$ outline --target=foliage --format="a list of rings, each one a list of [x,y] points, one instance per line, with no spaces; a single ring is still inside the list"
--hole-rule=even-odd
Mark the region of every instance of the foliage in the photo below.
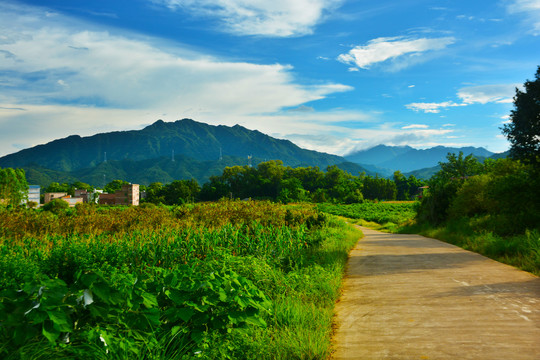
[[[55,192],[60,193],[64,193],[68,194],[72,196],[74,195],[74,191],[78,189],[83,189],[89,191],[93,191],[94,187],[88,184],[84,183],[80,181],[76,181],[72,183],[64,183],[60,184],[57,182],[53,182],[43,189],[43,193],[53,193]]]
[[[419,193],[419,188],[425,185],[425,182],[417,178],[413,175],[411,175],[407,178],[399,171],[395,171],[393,175],[393,179],[396,186],[396,192],[397,190],[396,199],[401,201],[414,199]]]
[[[538,274],[540,270],[540,240],[538,236],[540,228],[540,179],[533,164],[510,159],[486,160],[482,166],[478,164],[472,159],[468,162],[460,157],[449,156],[449,163],[441,165],[442,170],[429,182],[430,190],[424,198],[419,209],[416,226],[406,227],[401,231],[420,232],[425,235],[441,239],[504,262]]]
[[[221,176],[211,177],[210,181],[203,185],[200,195],[201,200],[216,200],[223,197],[268,199],[280,201],[285,203],[302,201],[344,203],[360,203],[366,199],[383,199],[394,200],[396,196],[396,185],[394,181],[382,178],[366,176],[362,174],[354,176],[334,165],[327,168],[325,173],[316,167],[302,167],[296,168],[284,167],[282,161],[270,161],[261,163],[256,167],[243,166],[227,167]]]
[[[201,189],[196,180],[192,179],[190,180],[176,180],[168,184],[164,185],[160,183],[151,183],[146,189],[147,194],[145,201],[150,203],[171,205],[188,203],[197,200]]]
[[[418,217],[420,221],[436,224],[443,222],[447,218],[449,209],[459,189],[465,182],[470,177],[484,172],[485,168],[472,154],[464,157],[462,152],[458,154],[447,154],[447,162],[442,162],[438,164],[442,167],[428,182],[429,190],[424,195],[419,210]]]
[[[385,224],[392,223],[398,225],[413,219],[416,215],[416,209],[418,204],[415,202],[399,202],[395,203],[379,202],[365,202],[361,204],[342,205],[334,204],[318,204],[317,208],[324,212],[352,219],[359,219],[380,224]]]
[[[47,204],[43,205],[43,210],[46,211],[50,211],[57,214],[61,213],[64,210],[69,208],[69,203],[61,199],[54,199],[47,203]]]
[[[120,191],[123,185],[130,185],[130,183],[124,180],[114,180],[110,182],[103,188],[104,192],[111,194],[113,194],[118,191]]]
[[[524,92],[516,88],[516,93],[514,97],[514,110],[511,111],[510,118],[510,123],[506,125],[501,129],[511,143],[510,153],[513,158],[518,159],[538,165],[540,165],[540,65],[535,75],[535,80],[531,81],[527,80],[524,84]]]
[[[0,170],[0,199],[8,205],[15,206],[19,205],[27,198],[28,190],[28,183],[27,183],[24,170],[21,169],[5,168]]]
[[[397,190],[396,183],[393,181],[388,179],[376,177],[369,177],[369,176],[364,179],[363,186],[364,184],[363,193],[365,198],[373,200],[396,200]]]
[[[238,202],[222,201],[217,203],[191,204],[173,207],[149,205],[142,207],[99,207],[86,204],[77,206],[74,212],[61,212],[0,209],[0,334],[0,356],[7,359],[40,358],[181,358],[227,359],[248,358],[326,358],[329,354],[332,307],[339,293],[339,284],[347,256],[358,235],[343,224],[326,216],[310,206],[283,206],[266,202]]]

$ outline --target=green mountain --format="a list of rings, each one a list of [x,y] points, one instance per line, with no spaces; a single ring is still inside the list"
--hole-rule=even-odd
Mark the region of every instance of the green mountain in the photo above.
[[[411,172],[415,170],[428,168],[437,166],[439,162],[444,162],[448,153],[459,153],[461,150],[465,156],[472,154],[478,157],[491,157],[493,153],[483,148],[467,147],[456,148],[439,146],[427,149],[417,149],[407,146],[391,146],[379,145],[369,149],[356,152],[345,156],[346,159],[364,166],[365,164],[374,165],[382,169],[399,170],[403,172]]]
[[[115,179],[121,179],[140,184],[148,184],[156,181],[167,183],[174,180],[195,178],[200,184],[206,182],[211,175],[220,175],[226,166],[248,165],[248,156],[252,157],[251,162],[254,166],[262,161],[279,159],[287,166],[317,166],[323,170],[330,165],[336,165],[354,174],[367,171],[357,164],[347,163],[344,158],[334,155],[303,149],[289,141],[274,138],[255,130],[250,130],[238,125],[232,127],[224,126],[214,126],[187,119],[169,123],[159,120],[141,130],[121,131],[97,134],[89,137],[71,136],[27,149],[0,158],[0,167],[21,167],[25,169],[29,183],[45,186],[52,182],[71,182],[78,180],[99,186]]]

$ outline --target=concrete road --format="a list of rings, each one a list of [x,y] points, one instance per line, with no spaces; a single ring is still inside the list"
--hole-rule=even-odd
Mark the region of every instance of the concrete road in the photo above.
[[[336,304],[336,332],[334,338],[334,359],[453,359],[457,360],[470,359],[523,359],[540,360],[540,278],[446,243],[416,235],[404,235],[388,234],[362,228],[365,235],[351,252],[341,300]]]

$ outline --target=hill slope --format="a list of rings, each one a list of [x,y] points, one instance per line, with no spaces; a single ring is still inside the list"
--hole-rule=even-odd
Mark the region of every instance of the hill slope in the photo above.
[[[348,163],[344,158],[334,155],[303,149],[289,141],[276,139],[257,131],[249,130],[241,126],[214,126],[187,119],[167,123],[160,120],[142,130],[122,131],[98,134],[89,137],[71,136],[27,149],[0,158],[0,167],[21,167],[25,169],[29,183],[45,186],[52,182],[71,182],[78,180],[98,186],[115,179],[121,179],[140,184],[148,184],[152,182],[168,183],[174,180],[195,178],[200,184],[206,182],[210,176],[220,174],[226,166],[248,165],[247,155],[251,155],[253,166],[263,161],[278,159],[283,161],[285,166],[317,166],[323,170],[330,165],[337,165],[355,174],[366,170],[358,164]],[[172,156],[174,150],[174,162]]]
[[[72,171],[97,165],[103,161],[105,152],[108,160],[122,160],[127,159],[137,161],[171,156],[173,151],[177,156],[181,154],[202,161],[219,159],[221,149],[222,154],[237,157],[245,157],[249,155],[263,159],[281,159],[286,165],[295,166],[305,163],[322,167],[340,163],[345,160],[338,156],[302,149],[289,141],[276,139],[257,131],[250,130],[238,125],[232,127],[224,126],[214,126],[187,119],[174,122],[167,123],[160,120],[142,130],[122,131],[98,134],[89,137],[71,136],[27,149],[0,158],[0,167],[21,167],[33,163],[46,168],[62,171]]]

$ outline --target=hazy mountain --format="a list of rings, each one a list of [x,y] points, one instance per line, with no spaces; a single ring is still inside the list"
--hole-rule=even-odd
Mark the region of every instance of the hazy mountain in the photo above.
[[[249,130],[241,126],[214,126],[187,119],[167,123],[160,120],[141,130],[122,131],[97,134],[89,137],[71,136],[27,149],[0,158],[0,167],[21,167],[25,169],[30,183],[46,185],[53,181],[58,182],[70,182],[78,180],[98,186],[115,179],[121,179],[140,184],[148,184],[156,181],[167,183],[177,179],[186,179],[195,178],[201,183],[206,182],[210,176],[220,174],[226,166],[247,165],[249,154],[253,166],[262,161],[280,159],[287,166],[317,166],[324,170],[330,165],[336,165],[356,175],[366,170],[357,164],[347,163],[344,158],[334,155],[303,149],[289,141],[274,138],[257,131]]]
[[[417,178],[424,179],[429,179],[442,168],[438,164],[437,166],[425,168],[420,169],[409,172],[403,174],[408,177],[408,176],[413,175]],[[488,157],[490,159],[494,159],[494,160],[508,157],[509,151],[501,153],[495,153]],[[484,162],[486,159],[486,157],[480,156],[475,156],[480,162]]]
[[[408,146],[394,146],[378,145],[369,149],[354,152],[344,156],[349,161],[361,164],[376,165],[381,164],[385,162],[393,159],[414,149]]]
[[[428,168],[437,166],[439,162],[444,162],[448,153],[454,153],[458,154],[461,150],[466,155],[472,154],[479,157],[491,157],[493,153],[483,148],[468,147],[456,148],[439,146],[427,149],[417,149],[407,146],[402,146],[396,147],[390,146],[380,145],[373,148],[353,153],[345,156],[347,160],[355,162],[361,165],[366,164],[373,165],[385,169],[399,170],[403,172],[410,172],[415,170]]]

